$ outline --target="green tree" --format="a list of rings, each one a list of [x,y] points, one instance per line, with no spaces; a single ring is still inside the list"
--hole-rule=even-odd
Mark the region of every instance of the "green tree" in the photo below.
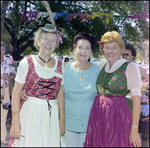
[[[69,54],[73,49],[73,39],[75,35],[79,32],[87,32],[91,33],[94,37],[95,41],[100,40],[102,35],[107,31],[117,30],[122,36],[125,42],[140,43],[142,38],[139,32],[139,29],[143,33],[143,37],[147,39],[149,38],[149,26],[147,20],[144,18],[137,18],[133,20],[129,19],[128,16],[132,16],[136,14],[143,15],[143,7],[149,13],[149,1],[48,1],[53,12],[64,13],[85,13],[94,14],[100,12],[110,14],[114,14],[110,21],[107,25],[106,22],[106,17],[105,15],[100,18],[96,16],[94,19],[86,20],[80,23],[79,17],[71,20],[71,22],[65,20],[65,15],[59,17],[55,20],[57,28],[61,31],[63,39],[63,44],[60,45],[58,49],[55,50],[58,55]],[[26,18],[24,22],[21,22],[21,16],[23,11],[27,11],[27,7],[28,8],[33,11],[37,11],[41,12],[42,11],[46,12],[45,8],[41,1],[33,1],[27,0],[29,1],[11,1],[11,6],[16,11],[9,11],[5,18],[5,25],[4,23],[5,28],[8,32],[11,37],[11,41],[12,49],[14,54],[14,58],[17,59],[21,53],[28,54],[26,53],[33,51],[37,51],[33,45],[33,37],[36,31],[40,26],[44,26],[48,22],[47,18],[42,18],[44,19],[34,22],[28,22]],[[94,56],[98,58],[99,49],[99,45],[95,44]]]
[[[1,33],[2,35],[4,23],[5,19],[6,10],[9,3],[9,1],[1,1]]]

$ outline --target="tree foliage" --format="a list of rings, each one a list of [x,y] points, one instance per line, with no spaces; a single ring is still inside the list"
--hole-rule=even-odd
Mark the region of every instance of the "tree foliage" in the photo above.
[[[5,19],[6,10],[9,3],[9,1],[1,1],[1,34],[3,32],[3,28]]]
[[[88,13],[93,14],[99,12],[111,14],[114,14],[109,23],[110,24],[106,24],[106,17],[102,15],[101,20],[98,16],[94,19],[86,20],[81,23],[78,16],[75,20],[74,18],[69,24],[69,21],[64,20],[65,16],[59,17],[55,20],[57,28],[61,31],[63,42],[56,51],[57,55],[69,54],[73,49],[73,39],[75,35],[79,32],[87,32],[91,33],[94,37],[95,41],[100,40],[102,36],[106,31],[110,31],[115,30],[119,32],[122,36],[124,41],[127,42],[137,43],[141,42],[141,38],[149,39],[149,26],[148,21],[144,18],[139,18],[131,20],[126,16],[132,16],[136,14],[143,15],[143,7],[149,13],[149,1],[48,1],[53,12],[66,13]],[[29,1],[11,1],[8,9],[12,7],[14,11],[8,11],[5,20],[4,26],[11,38],[10,42],[12,46],[13,53],[13,57],[17,60],[21,53],[30,54],[32,50],[37,51],[33,45],[33,38],[36,30],[41,26],[43,26],[48,23],[47,18],[43,18],[42,20],[34,22],[28,22],[27,19],[23,22],[21,22],[21,16],[23,11],[32,10],[32,11],[47,12],[41,1],[33,1],[27,0]],[[94,55],[96,57],[98,56],[99,50],[98,44],[95,44],[95,48]],[[141,33],[143,34],[141,37]]]

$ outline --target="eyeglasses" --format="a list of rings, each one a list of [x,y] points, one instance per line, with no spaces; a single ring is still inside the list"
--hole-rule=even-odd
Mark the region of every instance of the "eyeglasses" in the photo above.
[[[122,57],[127,56],[129,56],[129,53],[126,53],[122,54]]]

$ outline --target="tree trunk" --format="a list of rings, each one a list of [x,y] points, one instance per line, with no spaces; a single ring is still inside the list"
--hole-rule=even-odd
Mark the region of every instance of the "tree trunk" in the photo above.
[[[1,20],[1,35],[3,31],[3,29],[5,18],[6,10],[9,3],[9,1],[1,1],[1,13],[2,11]]]

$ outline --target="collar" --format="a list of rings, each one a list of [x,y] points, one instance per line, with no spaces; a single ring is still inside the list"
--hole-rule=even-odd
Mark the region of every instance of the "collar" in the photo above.
[[[109,73],[111,73],[117,70],[120,66],[126,62],[129,62],[125,59],[120,59],[116,61],[113,65],[109,71],[109,65],[108,61],[105,67],[105,71]]]

